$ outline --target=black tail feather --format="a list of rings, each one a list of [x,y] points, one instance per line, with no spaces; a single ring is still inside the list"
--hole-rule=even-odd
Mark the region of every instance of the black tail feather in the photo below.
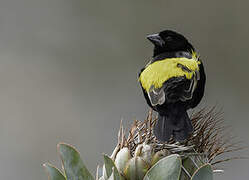
[[[187,114],[186,110],[182,111],[177,113],[178,114],[173,114],[169,111],[168,113],[163,115],[159,114],[158,115],[158,119],[154,127],[154,133],[156,137],[159,141],[165,142],[170,140],[171,136],[177,141],[182,141],[188,138],[189,134],[193,131],[193,128],[190,119]]]

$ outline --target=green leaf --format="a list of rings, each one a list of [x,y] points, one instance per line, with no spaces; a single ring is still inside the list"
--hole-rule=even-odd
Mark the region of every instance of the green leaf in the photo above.
[[[114,177],[114,173],[113,171],[111,175],[108,179],[109,180],[115,180]]]
[[[151,168],[147,173],[144,178],[144,180],[179,180],[180,175],[181,171],[181,159],[179,155],[175,154],[171,155],[170,155],[160,160],[153,166]]]
[[[106,172],[107,179],[108,178],[110,178],[112,174],[112,172],[114,176],[113,176],[115,180],[120,180],[120,175],[113,161],[109,156],[105,155],[104,156],[104,165],[105,169],[102,170]]]
[[[61,161],[62,159],[63,168],[65,171],[66,176],[67,180],[94,180],[93,176],[90,173],[84,164],[80,157],[80,155],[76,149],[69,145],[64,143],[60,143],[59,145],[58,143],[58,151],[60,155]]]
[[[195,172],[192,177],[191,180],[213,180],[213,172],[210,164],[206,164],[202,166],[196,171]]]
[[[43,164],[43,166],[45,169],[48,175],[48,179],[51,180],[66,180],[66,179],[62,173],[55,167],[48,163],[44,163],[46,164]]]
[[[194,162],[193,161],[192,156],[191,158],[189,157],[184,157],[186,158],[182,158],[182,169],[181,178],[180,178],[181,180],[190,179],[193,174],[198,168],[196,163]]]

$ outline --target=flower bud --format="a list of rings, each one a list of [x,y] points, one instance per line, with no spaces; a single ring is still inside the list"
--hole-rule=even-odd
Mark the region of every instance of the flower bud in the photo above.
[[[124,173],[125,177],[129,180],[139,180],[143,179],[144,175],[145,175],[149,168],[149,166],[142,158],[138,156],[139,157],[134,157],[128,161],[128,162],[124,171]]]
[[[129,149],[126,147],[123,148],[117,153],[115,161],[115,164],[119,172],[122,174],[124,170],[127,163],[131,157]]]
[[[153,166],[155,164],[161,159],[171,154],[170,153],[168,150],[164,149],[162,150],[161,150],[155,153],[153,157],[152,156],[151,166]]]
[[[143,143],[143,147],[141,153],[141,155],[140,155],[146,163],[151,164],[152,157],[154,154],[153,146],[151,145],[150,145]]]

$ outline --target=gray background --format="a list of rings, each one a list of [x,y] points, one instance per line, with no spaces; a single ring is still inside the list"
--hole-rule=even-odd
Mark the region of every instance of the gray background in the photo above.
[[[56,144],[62,141],[75,145],[79,150],[84,160],[91,172],[95,172],[96,164],[102,162],[101,152],[110,153],[116,142],[116,135],[121,117],[127,126],[136,118],[143,119],[148,109],[137,82],[137,74],[141,67],[147,63],[151,55],[152,45],[145,39],[146,35],[165,29],[175,29],[188,37],[201,54],[203,59],[208,77],[205,96],[200,106],[211,106],[216,104],[223,108],[226,124],[231,125],[233,129],[232,133],[240,138],[245,145],[249,144],[248,136],[249,98],[248,94],[249,58],[248,44],[249,42],[248,1],[211,0],[207,1],[193,0],[182,1],[177,0],[33,0],[0,0],[0,157],[0,179],[44,180],[48,178],[40,165],[47,161],[59,166],[59,161],[56,151]],[[246,180],[249,176],[249,160],[236,160],[221,166],[226,172],[215,177],[220,180]],[[249,155],[248,150],[234,155]]]

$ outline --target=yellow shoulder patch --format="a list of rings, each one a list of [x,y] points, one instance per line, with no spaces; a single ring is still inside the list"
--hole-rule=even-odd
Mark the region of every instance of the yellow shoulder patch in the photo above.
[[[191,79],[194,74],[199,70],[199,66],[198,66],[201,62],[194,56],[192,57],[194,58],[190,59],[184,57],[178,58],[167,58],[163,60],[157,61],[147,66],[144,70],[140,75],[139,80],[140,81],[143,88],[148,92],[149,92],[149,90],[152,85],[156,88],[158,88],[162,87],[163,83],[169,79],[173,77],[177,77],[184,76],[188,79]],[[179,64],[180,64],[188,68],[191,71],[184,71],[180,66],[179,68]]]

